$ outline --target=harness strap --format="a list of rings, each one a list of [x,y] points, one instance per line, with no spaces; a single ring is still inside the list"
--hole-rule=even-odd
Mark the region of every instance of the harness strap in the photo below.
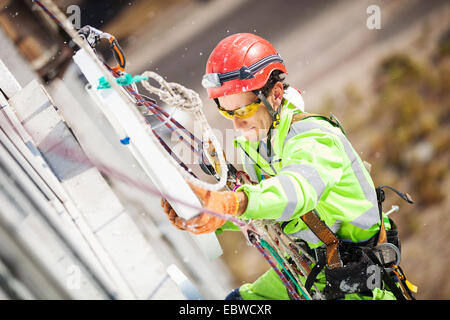
[[[326,264],[324,261],[318,261],[316,265],[312,268],[310,273],[307,278],[305,282],[305,289],[310,293],[311,293],[311,289],[314,284],[315,281],[320,272],[322,271]]]
[[[385,198],[385,194],[383,188],[387,188],[393,191],[404,200],[411,204],[415,203],[414,202],[409,194],[405,193],[405,194],[389,186],[383,185],[376,188],[376,192],[377,196],[379,212],[380,216],[381,223],[379,236],[377,245],[383,243],[387,242],[387,236],[385,227],[382,215],[382,203],[384,202]]]
[[[378,202],[380,217],[380,219],[381,223],[379,232],[378,237],[377,245],[384,243],[387,243],[387,235],[383,217],[382,218],[382,213],[381,202]]]
[[[303,113],[298,113],[293,115],[291,122],[291,124],[301,120],[303,120],[307,118],[314,117],[319,117],[326,118],[328,121],[329,119],[322,115],[318,114],[302,112]]]
[[[339,128],[346,137],[347,135],[343,127],[336,117],[332,114],[330,112],[330,116],[328,117],[325,116],[320,114],[301,112],[303,113],[298,113],[293,115],[291,122],[291,124],[296,122],[302,120],[313,117],[318,117],[322,118],[330,123],[334,126]]]
[[[301,218],[303,221],[318,238],[325,244],[326,248],[326,262],[330,270],[336,267],[342,267],[343,265],[342,261],[339,254],[339,239],[335,235],[317,215],[315,209],[303,215]]]

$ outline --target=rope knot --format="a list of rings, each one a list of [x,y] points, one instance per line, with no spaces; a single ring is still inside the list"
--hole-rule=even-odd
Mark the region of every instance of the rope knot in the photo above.
[[[142,77],[147,79],[151,78],[155,80],[160,84],[160,88],[157,88],[149,83],[148,80],[143,80],[142,84],[146,89],[152,93],[157,95],[166,103],[176,108],[186,111],[191,111],[189,112],[197,111],[202,108],[202,103],[200,97],[196,92],[181,85],[177,83],[169,82],[165,81],[162,77],[154,72],[147,71],[142,74]]]

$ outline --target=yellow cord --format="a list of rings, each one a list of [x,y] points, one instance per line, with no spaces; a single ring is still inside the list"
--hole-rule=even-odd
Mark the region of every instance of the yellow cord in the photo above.
[[[397,276],[399,279],[400,280],[405,280],[405,282],[407,286],[412,292],[417,293],[418,289],[418,287],[410,282],[406,278],[403,274],[399,274],[396,270],[398,269],[398,266],[397,265],[393,265],[394,268],[393,271]]]
[[[406,284],[411,291],[415,293],[417,293],[418,289],[418,287],[407,280],[405,279]]]

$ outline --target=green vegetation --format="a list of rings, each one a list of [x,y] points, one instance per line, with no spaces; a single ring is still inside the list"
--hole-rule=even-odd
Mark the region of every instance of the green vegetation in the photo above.
[[[402,266],[410,280],[419,286],[418,299],[447,299],[450,295],[450,284],[447,267],[450,262],[450,253],[447,243],[447,236],[450,231],[448,216],[450,209],[450,173],[450,29],[437,44],[432,54],[425,58],[421,58],[408,52],[394,53],[381,60],[377,67],[372,80],[372,90],[361,91],[355,84],[347,86],[343,102],[328,96],[324,101],[321,113],[326,114],[330,111],[338,116],[349,134],[350,140],[363,159],[372,164],[371,175],[376,186],[387,184],[410,194],[415,201],[415,205],[409,205],[392,193],[388,193],[383,209],[387,211],[395,204],[400,205],[400,212],[392,215],[398,227],[402,241]]]
[[[364,144],[362,157],[373,165],[371,173],[376,184],[390,184],[410,192],[417,204],[412,210],[420,210],[427,206],[439,204],[445,197],[448,190],[444,190],[442,184],[448,176],[448,170],[450,162],[450,88],[450,35],[446,34],[442,39],[434,53],[428,61],[418,62],[406,53],[396,53],[386,57],[379,63],[373,81],[373,100],[368,103],[353,85],[346,88],[346,97],[340,107],[346,110],[344,115],[336,111],[350,135],[351,142],[353,137]],[[336,109],[336,103],[328,97],[323,106],[322,110]],[[361,149],[357,143],[356,150]]]

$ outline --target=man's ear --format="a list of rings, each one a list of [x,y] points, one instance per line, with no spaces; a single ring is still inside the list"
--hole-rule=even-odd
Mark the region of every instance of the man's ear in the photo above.
[[[282,102],[284,91],[282,82],[278,81],[279,82],[276,82],[274,86],[271,90],[270,98],[273,100],[271,102],[274,109],[274,110],[278,110]]]

